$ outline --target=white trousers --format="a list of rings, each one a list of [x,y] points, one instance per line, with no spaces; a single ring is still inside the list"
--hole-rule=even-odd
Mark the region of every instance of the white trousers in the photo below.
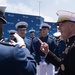
[[[48,64],[44,62],[40,62],[40,65],[37,65],[37,74],[35,75],[55,75],[55,66],[50,63],[51,64]]]

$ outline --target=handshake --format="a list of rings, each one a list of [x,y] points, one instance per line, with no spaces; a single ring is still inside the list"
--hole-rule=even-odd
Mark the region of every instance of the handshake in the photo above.
[[[11,42],[13,45],[17,45],[18,43],[19,47],[23,47],[23,45],[25,49],[26,47],[26,46],[23,39],[16,33],[14,35],[15,39],[16,37],[17,42],[13,41],[12,39]]]

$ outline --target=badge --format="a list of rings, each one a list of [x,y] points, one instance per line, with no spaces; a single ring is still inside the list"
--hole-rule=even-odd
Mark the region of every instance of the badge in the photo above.
[[[65,49],[64,53],[67,54],[68,54],[68,52],[71,46],[69,46]]]
[[[61,70],[64,71],[65,69],[65,67],[62,63],[61,65]]]

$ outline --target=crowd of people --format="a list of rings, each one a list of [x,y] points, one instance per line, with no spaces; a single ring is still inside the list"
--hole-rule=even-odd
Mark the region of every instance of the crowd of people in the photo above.
[[[74,59],[75,51],[74,53],[75,45],[75,41],[74,43],[75,37],[75,13],[67,11],[61,10],[57,12],[58,17],[59,16],[56,24],[58,27],[57,32],[53,34],[54,36],[55,37],[50,37],[48,33],[50,32],[51,26],[49,24],[45,23],[40,24],[38,35],[39,35],[38,39],[35,35],[35,32],[36,30],[32,28],[29,30],[30,36],[30,38],[29,39],[26,35],[26,30],[28,26],[28,23],[24,21],[19,21],[21,22],[16,23],[15,28],[16,26],[16,30],[13,30],[11,29],[8,31],[10,36],[9,37],[7,40],[5,40],[1,37],[3,37],[3,33],[2,28],[3,30],[3,24],[4,24],[8,23],[5,18],[5,11],[6,7],[2,7],[1,5],[0,10],[0,74],[3,75],[75,75],[74,69],[75,65],[74,66],[75,61]]]

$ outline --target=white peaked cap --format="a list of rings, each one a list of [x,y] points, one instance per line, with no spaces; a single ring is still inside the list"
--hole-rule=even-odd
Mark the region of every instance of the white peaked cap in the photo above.
[[[9,33],[16,33],[16,30],[8,30]]]
[[[5,13],[6,6],[0,6],[0,11],[4,13]]]
[[[50,25],[46,23],[42,23],[40,26],[41,30],[44,26],[45,29],[46,27],[50,29],[52,27]]]
[[[61,36],[61,33],[60,32],[56,32],[53,34],[56,38],[57,37]]]
[[[68,11],[64,10],[59,10],[59,12],[58,10],[56,14],[60,17],[58,17],[58,21],[56,22],[61,22],[65,20],[75,21],[75,13],[73,12]]]
[[[26,29],[28,27],[28,23],[23,21],[21,21],[17,23],[15,27],[18,28],[20,26],[24,26]]]
[[[29,30],[29,33],[34,32],[36,31],[32,28]]]

